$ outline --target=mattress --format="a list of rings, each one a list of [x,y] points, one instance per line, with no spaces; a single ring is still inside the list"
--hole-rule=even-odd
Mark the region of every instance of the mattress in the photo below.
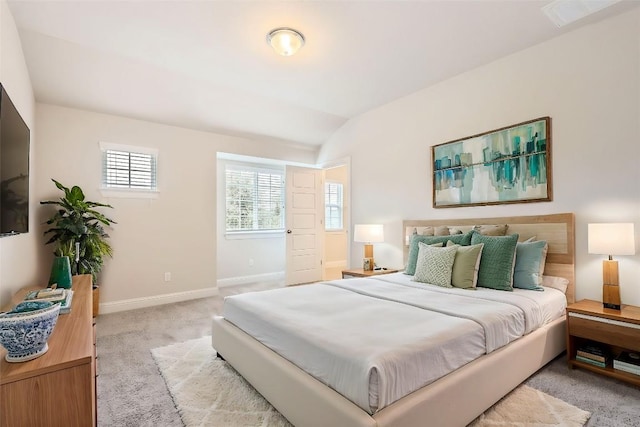
[[[422,288],[426,287],[433,291],[437,291],[462,295],[472,292],[477,297],[482,297],[485,295],[492,295],[488,298],[494,299],[498,296],[504,296],[508,300],[511,294],[530,299],[534,301],[538,305],[542,312],[543,320],[543,324],[547,324],[556,319],[565,315],[565,310],[567,305],[566,296],[563,292],[551,287],[544,287],[544,291],[536,291],[514,288],[512,292],[497,291],[486,288],[477,288],[472,290],[452,288],[443,288],[422,283],[414,282],[412,276],[400,272],[385,275],[377,276],[377,280],[387,281],[404,285]]]
[[[561,292],[507,292],[482,289],[475,291],[441,288],[411,282],[409,275],[383,275],[375,279],[366,278],[350,279],[232,296],[225,299],[223,314],[226,319],[271,349],[335,390],[371,414],[479,357],[513,341],[548,322],[565,299]]]

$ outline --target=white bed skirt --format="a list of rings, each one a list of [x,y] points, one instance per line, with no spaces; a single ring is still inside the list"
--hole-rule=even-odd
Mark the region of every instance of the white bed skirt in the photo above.
[[[531,375],[562,352],[566,346],[565,317],[558,319],[514,342],[474,361],[429,385],[399,400],[371,416],[349,400],[306,373],[221,317],[213,317],[213,347],[278,410],[293,424],[299,427],[332,425],[344,427],[374,426],[387,427],[421,427],[426,425],[459,427],[466,425]]]

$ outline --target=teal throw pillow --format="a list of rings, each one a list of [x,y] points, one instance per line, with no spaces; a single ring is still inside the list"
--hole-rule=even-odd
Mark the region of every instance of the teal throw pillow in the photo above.
[[[546,261],[546,257],[548,249],[548,245],[546,241],[534,241],[530,242],[518,242],[516,249],[516,260],[514,274],[513,287],[518,288],[543,291],[542,282],[542,277]]]
[[[408,275],[414,275],[418,256],[419,248],[418,244],[421,242],[428,245],[437,243],[441,243],[445,244],[449,241],[462,246],[468,246],[471,242],[472,231],[467,232],[469,233],[444,236],[435,236],[413,235],[411,239],[407,263],[404,273]]]
[[[438,286],[452,288],[451,281],[452,269],[458,246],[459,245],[438,248],[419,242],[419,252],[417,261],[415,274],[413,280],[419,282],[431,284]]]
[[[471,245],[483,243],[483,247],[478,276],[477,286],[500,290],[513,291],[513,275],[515,263],[515,255],[518,238],[518,234],[514,234],[506,236],[487,236],[474,232],[471,239]]]

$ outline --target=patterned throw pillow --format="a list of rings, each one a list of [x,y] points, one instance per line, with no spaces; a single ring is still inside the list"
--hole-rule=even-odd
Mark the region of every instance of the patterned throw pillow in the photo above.
[[[441,248],[436,248],[423,243],[419,241],[419,252],[417,261],[415,274],[413,280],[419,282],[427,283],[443,287],[452,288],[451,281],[452,269],[456,254],[458,245]]]
[[[514,234],[506,236],[486,236],[474,231],[471,241],[472,245],[484,242],[478,275],[477,286],[501,290],[513,291],[513,274],[515,262],[516,251],[516,247],[519,236],[518,234]]]
[[[414,275],[417,261],[419,248],[417,244],[421,242],[427,244],[441,243],[446,244],[447,241],[452,241],[453,243],[465,246],[469,245],[471,241],[472,231],[462,234],[443,236],[431,236],[413,235],[411,239],[407,263],[404,273],[408,275]]]

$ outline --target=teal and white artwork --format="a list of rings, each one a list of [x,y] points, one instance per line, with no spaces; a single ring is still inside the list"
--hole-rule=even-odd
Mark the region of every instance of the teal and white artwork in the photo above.
[[[432,147],[433,177],[433,204],[434,208],[542,201],[552,201],[551,185],[550,118],[544,117],[485,133],[437,145]]]

